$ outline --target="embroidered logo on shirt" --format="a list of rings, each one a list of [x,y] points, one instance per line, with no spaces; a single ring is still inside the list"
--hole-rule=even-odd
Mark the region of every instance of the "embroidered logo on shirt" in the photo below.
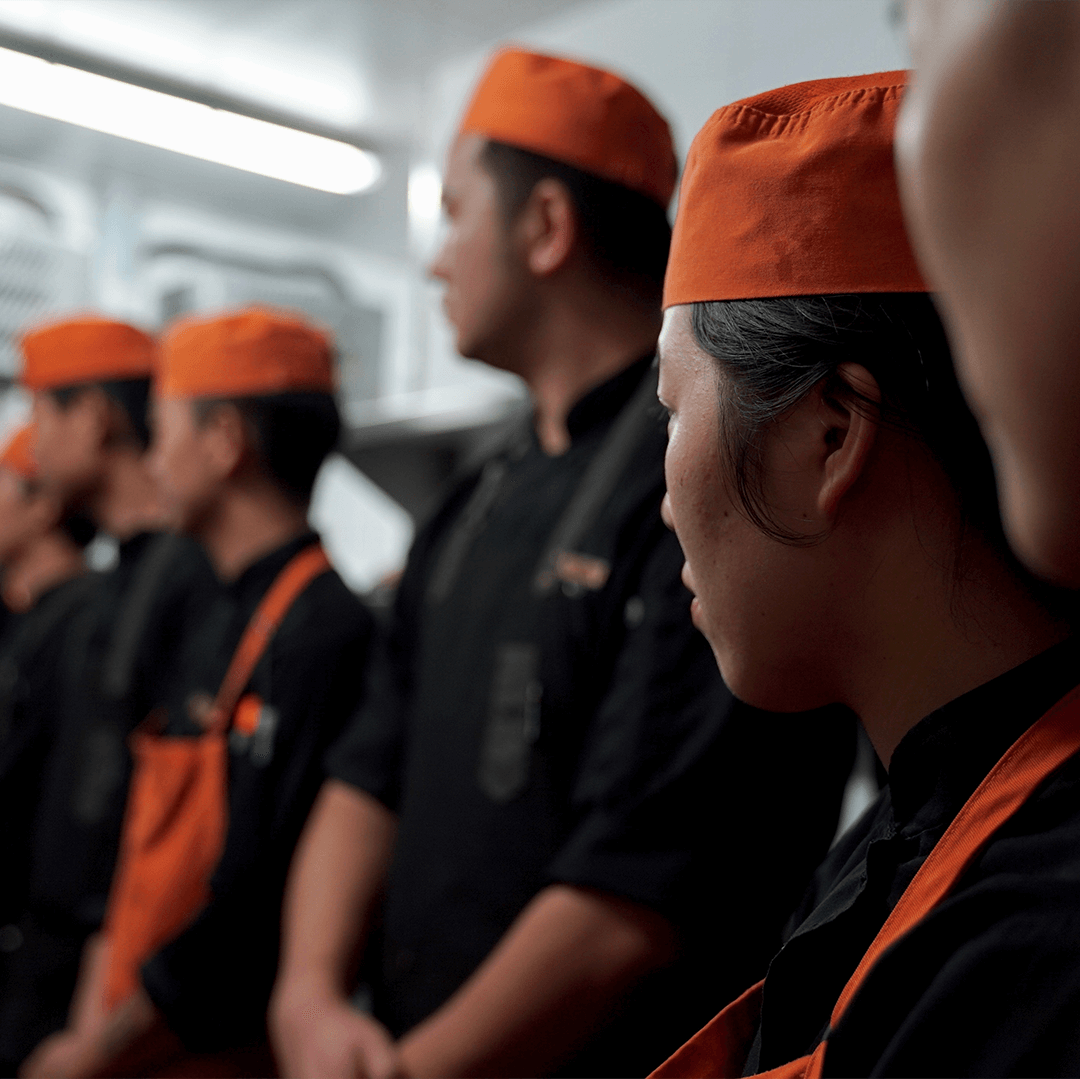
[[[250,693],[242,697],[235,710],[230,735],[230,748],[235,752],[248,752],[253,764],[258,767],[263,767],[271,761],[278,716],[277,709],[263,702],[258,695]]]
[[[610,575],[610,563],[603,559],[574,552],[564,551],[558,554],[555,560],[554,571],[556,579],[562,582],[564,594],[575,595],[584,590],[595,591],[602,589],[607,582]]]

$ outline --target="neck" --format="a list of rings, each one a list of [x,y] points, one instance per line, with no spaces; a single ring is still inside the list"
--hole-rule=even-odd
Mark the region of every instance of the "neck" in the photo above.
[[[894,565],[880,564],[876,579],[860,600],[869,616],[849,643],[860,659],[849,668],[864,673],[852,681],[846,702],[858,713],[885,767],[903,736],[929,713],[1039,654],[1068,635],[1068,627],[1049,614],[1001,557],[978,539],[965,559],[963,579],[954,586],[941,588],[942,565],[933,564],[916,540]],[[888,612],[886,624],[874,621],[873,610]]]
[[[133,447],[123,446],[110,451],[100,486],[91,501],[90,512],[100,528],[122,542],[141,532],[161,528],[162,514],[157,487],[145,466],[145,455]]]
[[[536,434],[545,453],[554,456],[564,453],[571,445],[566,423],[570,410],[587,392],[611,378],[655,349],[661,321],[659,309],[630,304],[622,296],[585,287],[570,290],[570,300],[549,305],[536,320],[527,342],[507,367],[523,376],[534,400]]]
[[[46,591],[84,572],[86,567],[81,550],[58,530],[53,529],[29,544],[6,564],[0,589],[5,604],[12,610],[20,613],[30,609]]]
[[[225,581],[234,580],[253,563],[307,531],[306,508],[298,506],[287,498],[270,483],[256,480],[249,482],[239,482],[225,493],[197,531],[197,537],[203,545],[219,577]]]

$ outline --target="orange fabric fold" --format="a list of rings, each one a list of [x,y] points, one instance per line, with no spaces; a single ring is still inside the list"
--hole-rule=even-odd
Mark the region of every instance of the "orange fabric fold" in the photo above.
[[[460,133],[479,133],[492,140],[537,153],[634,190],[667,207],[674,190],[677,167],[670,130],[666,120],[640,91],[614,73],[573,61],[509,47],[496,53],[479,82],[459,128]]]
[[[251,308],[215,318],[186,319],[176,324],[163,335],[155,381],[156,392],[165,397],[236,397],[269,395],[288,392],[334,392],[333,354],[330,337],[296,315],[262,308]]]
[[[153,372],[155,359],[155,341],[149,334],[122,322],[89,316],[49,323],[27,332],[22,339],[23,364],[20,381],[31,390],[44,390],[95,382],[150,378]]]
[[[155,734],[151,723],[133,733],[131,743],[134,765],[122,835],[120,855],[110,894],[104,929],[109,944],[103,1004],[110,1011],[139,988],[141,965],[178,934],[197,916],[211,898],[210,881],[224,848],[228,825],[229,730],[239,722],[253,731],[259,716],[250,714],[254,696],[242,699],[243,691],[281,623],[299,595],[316,578],[332,568],[321,545],[316,543],[295,555],[275,579],[247,625],[210,710],[208,731],[194,738]]]
[[[693,141],[684,171],[665,284],[664,307],[702,301],[850,293],[927,292],[909,243],[902,216],[893,165],[893,136],[907,72],[894,72],[800,83],[733,103],[715,112]]]

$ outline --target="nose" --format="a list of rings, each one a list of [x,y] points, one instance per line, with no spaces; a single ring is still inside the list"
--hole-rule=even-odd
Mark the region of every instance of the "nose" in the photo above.
[[[440,246],[436,254],[427,269],[428,276],[444,283],[448,282],[449,278],[449,262],[447,248],[448,242],[444,241]]]
[[[661,517],[665,525],[670,529],[674,531],[675,527],[671,507],[670,494],[666,492],[663,498],[661,506]]]

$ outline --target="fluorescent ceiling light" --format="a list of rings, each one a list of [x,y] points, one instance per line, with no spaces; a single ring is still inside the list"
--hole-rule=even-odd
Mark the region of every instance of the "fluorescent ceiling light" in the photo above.
[[[353,195],[369,189],[378,179],[382,170],[376,155],[350,144],[260,120],[9,50],[0,48],[0,104],[179,153],[328,192]]]

